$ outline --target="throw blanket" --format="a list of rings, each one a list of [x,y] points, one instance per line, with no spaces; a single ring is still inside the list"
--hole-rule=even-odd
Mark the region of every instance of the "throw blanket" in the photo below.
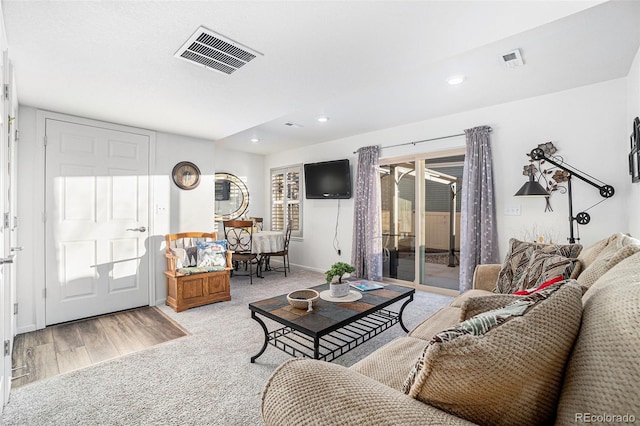
[[[189,267],[181,268],[177,269],[177,273],[183,275],[189,275],[208,272],[220,271],[224,271],[226,267],[220,266],[207,266],[203,267]]]

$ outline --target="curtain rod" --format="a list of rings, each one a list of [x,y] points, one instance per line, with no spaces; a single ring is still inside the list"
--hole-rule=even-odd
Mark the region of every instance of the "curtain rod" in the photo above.
[[[396,147],[410,145],[415,145],[419,143],[427,142],[445,139],[462,136],[465,136],[465,133],[460,133],[462,134],[457,134],[445,136],[422,140],[403,143],[392,145],[386,146],[382,146],[381,149],[391,148]],[[489,127],[489,132],[491,132],[493,128]],[[353,154],[357,154],[357,151],[354,151]]]

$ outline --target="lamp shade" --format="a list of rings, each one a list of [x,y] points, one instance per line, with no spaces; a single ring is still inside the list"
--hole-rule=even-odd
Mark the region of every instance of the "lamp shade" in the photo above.
[[[529,196],[531,197],[548,196],[549,194],[541,184],[535,180],[533,176],[529,176],[529,181],[524,184],[517,192],[514,196]]]

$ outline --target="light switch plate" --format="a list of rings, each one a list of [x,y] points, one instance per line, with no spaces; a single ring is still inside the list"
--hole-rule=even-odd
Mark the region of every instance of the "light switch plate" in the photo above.
[[[504,212],[505,215],[508,216],[520,216],[521,214],[521,206],[519,205],[517,206],[513,206],[505,207]]]

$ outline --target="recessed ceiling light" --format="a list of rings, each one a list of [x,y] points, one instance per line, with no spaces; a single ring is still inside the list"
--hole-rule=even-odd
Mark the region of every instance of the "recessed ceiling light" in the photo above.
[[[327,122],[329,121],[329,117],[325,116],[319,116],[318,118],[317,116],[317,121],[323,123]]]
[[[450,77],[446,80],[449,85],[456,85],[460,84],[465,80],[465,76],[461,75],[458,75]]]
[[[257,143],[261,140],[257,138],[252,138],[249,140],[253,143]]]

